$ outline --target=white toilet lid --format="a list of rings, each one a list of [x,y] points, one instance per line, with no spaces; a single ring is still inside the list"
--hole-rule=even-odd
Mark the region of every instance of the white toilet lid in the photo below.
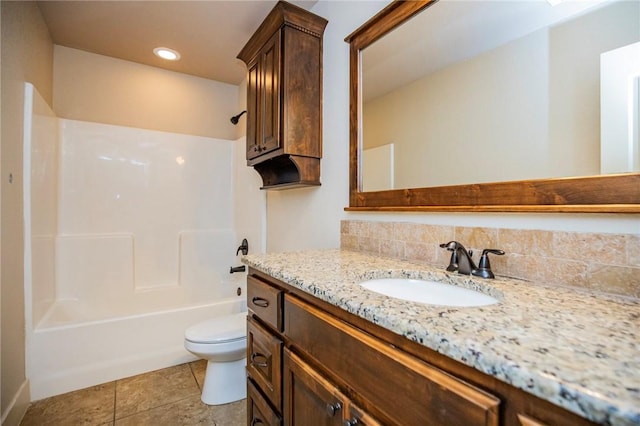
[[[186,329],[185,334],[185,339],[195,343],[221,343],[246,338],[246,322],[247,312],[239,313],[217,317],[194,325]]]

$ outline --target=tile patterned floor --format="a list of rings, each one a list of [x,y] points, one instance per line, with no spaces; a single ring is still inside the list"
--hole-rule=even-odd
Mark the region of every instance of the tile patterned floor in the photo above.
[[[240,426],[246,424],[246,400],[219,406],[208,406],[199,400],[207,362],[201,360],[139,375],[45,399],[32,403],[22,421],[21,426],[156,426],[198,425],[219,426]]]

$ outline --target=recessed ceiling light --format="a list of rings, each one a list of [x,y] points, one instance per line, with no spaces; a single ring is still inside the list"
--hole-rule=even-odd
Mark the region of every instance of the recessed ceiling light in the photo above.
[[[175,50],[164,47],[158,47],[153,50],[153,51],[155,55],[159,57],[164,59],[173,61],[181,59],[180,58],[180,54],[176,51]]]

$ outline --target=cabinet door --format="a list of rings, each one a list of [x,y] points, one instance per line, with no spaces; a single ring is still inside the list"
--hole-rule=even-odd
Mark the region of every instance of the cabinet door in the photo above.
[[[280,82],[280,70],[281,66],[280,62],[281,52],[281,34],[278,30],[265,45],[261,51],[259,60],[260,64],[259,76],[260,80],[259,89],[259,109],[261,109],[261,117],[262,121],[259,120],[258,141],[260,154],[264,154],[272,151],[280,147],[280,107],[281,103]]]
[[[259,90],[259,60],[250,65],[248,72],[247,95],[247,116],[246,155],[246,159],[249,160],[260,155],[257,132],[260,119],[261,110],[259,107],[259,98],[258,94]]]
[[[339,392],[325,379],[298,357],[287,349],[285,349],[284,360],[284,387],[285,391],[284,408],[285,426],[321,426],[342,425],[345,401]]]

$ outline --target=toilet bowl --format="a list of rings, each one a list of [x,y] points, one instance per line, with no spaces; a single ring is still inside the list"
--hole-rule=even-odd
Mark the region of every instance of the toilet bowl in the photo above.
[[[226,404],[246,398],[246,348],[247,344],[246,319],[246,312],[234,314],[217,317],[194,325],[186,329],[184,345],[185,349],[202,359],[207,360],[207,364],[201,399],[205,404],[212,405]]]

